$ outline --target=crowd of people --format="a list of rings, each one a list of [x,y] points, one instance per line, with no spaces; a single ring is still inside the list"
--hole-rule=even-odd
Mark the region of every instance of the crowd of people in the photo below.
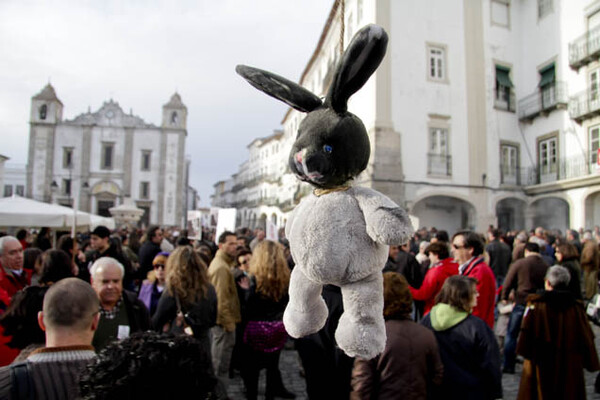
[[[309,398],[346,399],[447,398],[502,399],[502,374],[515,374],[516,363],[523,363],[518,398],[586,398],[583,370],[596,371],[600,366],[585,305],[598,294],[598,271],[600,267],[600,230],[558,232],[539,228],[529,231],[502,232],[492,227],[484,234],[464,230],[452,234],[434,228],[417,230],[409,243],[390,247],[388,261],[382,268],[384,311],[387,342],[383,353],[370,360],[348,358],[336,345],[334,333],[343,310],[341,291],[337,286],[325,285],[322,293],[329,313],[325,326],[315,334],[291,340],[282,321],[288,298],[288,287],[294,263],[283,231],[277,241],[266,239],[264,230],[243,228],[221,233],[217,239],[207,230],[201,240],[188,240],[186,232],[152,226],[145,230],[120,229],[113,232],[101,225],[92,231],[74,238],[67,234],[53,239],[49,229],[41,229],[34,235],[25,230],[0,237],[0,379],[0,398],[70,398],[107,399],[180,397],[191,392],[197,398],[227,399],[231,378],[241,376],[247,399],[258,399],[260,371],[266,370],[265,399],[296,397],[280,374],[279,360],[284,347],[293,348],[298,354]]]

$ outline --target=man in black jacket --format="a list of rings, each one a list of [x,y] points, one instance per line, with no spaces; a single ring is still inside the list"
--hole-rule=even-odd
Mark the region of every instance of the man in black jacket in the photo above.
[[[497,229],[493,229],[488,234],[488,238],[489,242],[485,249],[489,257],[489,262],[488,264],[494,273],[496,280],[498,286],[502,286],[512,259],[512,252],[509,246],[499,240],[500,236],[500,231]]]
[[[395,263],[387,263],[382,272],[389,272],[387,271],[397,272],[403,275],[407,280],[410,286],[416,289],[420,288],[424,278],[421,270],[421,266],[413,255],[409,252],[410,244],[408,243],[398,247],[398,252],[395,259]],[[415,301],[415,319],[416,321],[420,320],[423,315],[424,306],[424,302],[420,301]]]
[[[122,282],[124,274],[124,267],[115,259],[108,257],[103,257],[95,261],[90,270],[92,285],[100,300],[100,321],[92,343],[97,352],[116,339],[122,339],[137,331],[144,331],[150,328],[149,313],[145,306],[137,297],[135,293],[123,290]]]
[[[99,225],[90,233],[90,244],[94,251],[91,256],[90,263],[93,263],[100,258],[105,257],[110,257],[117,260],[125,268],[124,284],[126,288],[133,289],[132,283],[133,279],[133,269],[130,261],[120,249],[120,246],[111,242],[110,234],[111,234],[110,230],[105,226]]]
[[[158,226],[150,226],[146,232],[144,241],[138,253],[139,261],[139,268],[137,277],[141,280],[146,279],[147,273],[153,269],[152,263],[155,257],[161,250],[160,244],[161,244],[163,237],[163,230]]]

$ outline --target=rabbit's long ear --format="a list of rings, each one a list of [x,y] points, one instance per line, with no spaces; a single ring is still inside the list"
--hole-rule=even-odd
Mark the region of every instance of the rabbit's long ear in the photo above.
[[[302,112],[309,112],[322,105],[321,99],[303,87],[289,80],[270,72],[239,64],[236,68],[236,72],[248,81],[254,87]]]
[[[357,32],[343,55],[342,59],[338,66],[328,93],[325,103],[338,112],[343,112],[347,111],[347,102],[351,95],[361,88],[375,71],[385,55],[388,40],[388,36],[384,29],[377,25],[371,24],[366,26]]]

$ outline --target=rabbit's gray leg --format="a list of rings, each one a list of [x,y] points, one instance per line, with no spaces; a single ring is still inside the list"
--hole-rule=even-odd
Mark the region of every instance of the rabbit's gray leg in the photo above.
[[[325,324],[328,314],[328,309],[321,295],[322,289],[322,285],[314,282],[308,279],[301,270],[300,266],[296,265],[292,272],[289,287],[289,302],[284,313],[283,320],[286,330],[290,336],[297,338],[305,336],[319,331]]]
[[[383,278],[381,272],[376,272],[360,281],[345,285],[341,287],[343,299],[344,312],[339,321],[335,336],[337,343],[346,354],[352,357],[357,357],[365,359],[370,359],[383,352],[386,342],[386,336],[383,315]]]

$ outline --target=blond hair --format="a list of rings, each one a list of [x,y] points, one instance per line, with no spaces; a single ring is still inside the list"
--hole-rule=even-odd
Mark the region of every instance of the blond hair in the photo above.
[[[182,304],[191,304],[195,302],[200,298],[206,298],[209,281],[208,282],[207,266],[196,252],[194,252],[191,246],[182,246],[176,248],[170,255],[167,260],[166,267],[166,289],[168,294],[174,297],[178,297]]]
[[[281,299],[287,292],[290,278],[290,271],[281,245],[272,241],[264,240],[255,247],[250,263],[250,273],[256,278],[256,292],[262,294],[268,298],[277,301]]]

